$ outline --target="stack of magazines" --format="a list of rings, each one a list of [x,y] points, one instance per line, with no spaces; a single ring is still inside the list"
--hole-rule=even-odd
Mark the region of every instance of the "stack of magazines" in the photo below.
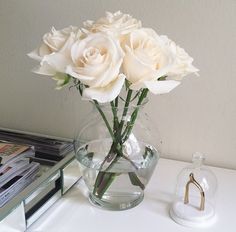
[[[0,140],[10,141],[14,143],[24,144],[28,144],[32,146],[34,146],[35,152],[35,157],[31,159],[36,162],[40,162],[41,164],[48,165],[52,166],[64,158],[66,154],[67,154],[73,150],[73,143],[70,141],[66,141],[58,139],[46,138],[48,137],[43,136],[28,134],[1,129],[0,130]]]
[[[34,150],[32,146],[25,145],[12,143],[4,141],[0,141],[0,207],[1,207],[16,195],[34,180],[39,172],[39,163],[35,162],[31,162],[30,160],[35,154]]]

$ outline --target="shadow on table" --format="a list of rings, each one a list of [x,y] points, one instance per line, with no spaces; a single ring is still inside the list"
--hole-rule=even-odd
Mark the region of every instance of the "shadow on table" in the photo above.
[[[87,188],[83,180],[80,180],[73,188],[69,190],[65,196],[63,197],[65,201],[66,200],[74,201],[74,202],[79,204],[88,202],[88,197],[89,193]]]
[[[158,191],[154,194],[149,194],[145,195],[145,204],[148,205],[144,208],[148,208],[146,209],[153,211],[161,216],[165,217],[169,217],[169,212],[170,206],[174,198],[174,194],[166,192],[160,191]]]

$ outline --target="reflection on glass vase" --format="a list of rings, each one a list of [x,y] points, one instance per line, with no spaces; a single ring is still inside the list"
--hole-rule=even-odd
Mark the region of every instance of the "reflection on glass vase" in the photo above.
[[[159,146],[157,150],[152,144],[159,145],[159,139],[157,131],[153,131],[153,125],[146,114],[142,112],[144,105],[136,106],[127,106],[121,105],[117,107],[105,105],[97,107],[95,103],[95,109],[88,117],[83,127],[75,138],[75,145],[76,157],[82,171],[83,178],[90,192],[90,201],[94,204],[103,208],[114,210],[122,210],[134,207],[140,203],[144,196],[144,190],[151,177],[159,158]]]

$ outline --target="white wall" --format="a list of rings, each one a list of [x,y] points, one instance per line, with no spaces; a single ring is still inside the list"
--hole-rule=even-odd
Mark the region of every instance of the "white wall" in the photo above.
[[[89,107],[87,102],[81,102],[76,93],[67,89],[60,91],[55,91],[53,81],[46,77],[41,77],[29,72],[35,63],[25,55],[38,45],[43,34],[48,31],[52,25],[59,29],[70,25],[82,25],[83,20],[96,18],[103,15],[106,10],[115,11],[119,9],[142,20],[144,26],[152,27],[160,34],[166,34],[184,48],[195,58],[194,64],[201,70],[200,77],[189,76],[183,81],[182,85],[169,94],[160,96],[152,96],[147,107],[147,111],[158,127],[163,141],[163,156],[184,160],[190,160],[192,152],[199,151],[205,153],[210,164],[232,168],[236,168],[236,106],[235,45],[236,31],[235,27],[236,17],[236,0],[230,0],[122,0],[44,0],[0,0],[0,126],[41,133],[67,137],[73,137],[75,122],[75,115],[77,111],[79,122],[88,111]]]

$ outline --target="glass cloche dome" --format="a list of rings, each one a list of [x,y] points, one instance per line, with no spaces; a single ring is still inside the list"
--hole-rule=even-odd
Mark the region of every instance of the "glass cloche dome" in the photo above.
[[[171,206],[170,215],[174,221],[182,225],[193,227],[202,227],[207,226],[211,224],[215,221],[215,201],[217,186],[217,180],[214,174],[210,169],[203,165],[205,158],[203,154],[197,152],[193,156],[192,160],[192,164],[184,168],[179,174],[177,180],[176,190],[176,194],[175,199]]]

